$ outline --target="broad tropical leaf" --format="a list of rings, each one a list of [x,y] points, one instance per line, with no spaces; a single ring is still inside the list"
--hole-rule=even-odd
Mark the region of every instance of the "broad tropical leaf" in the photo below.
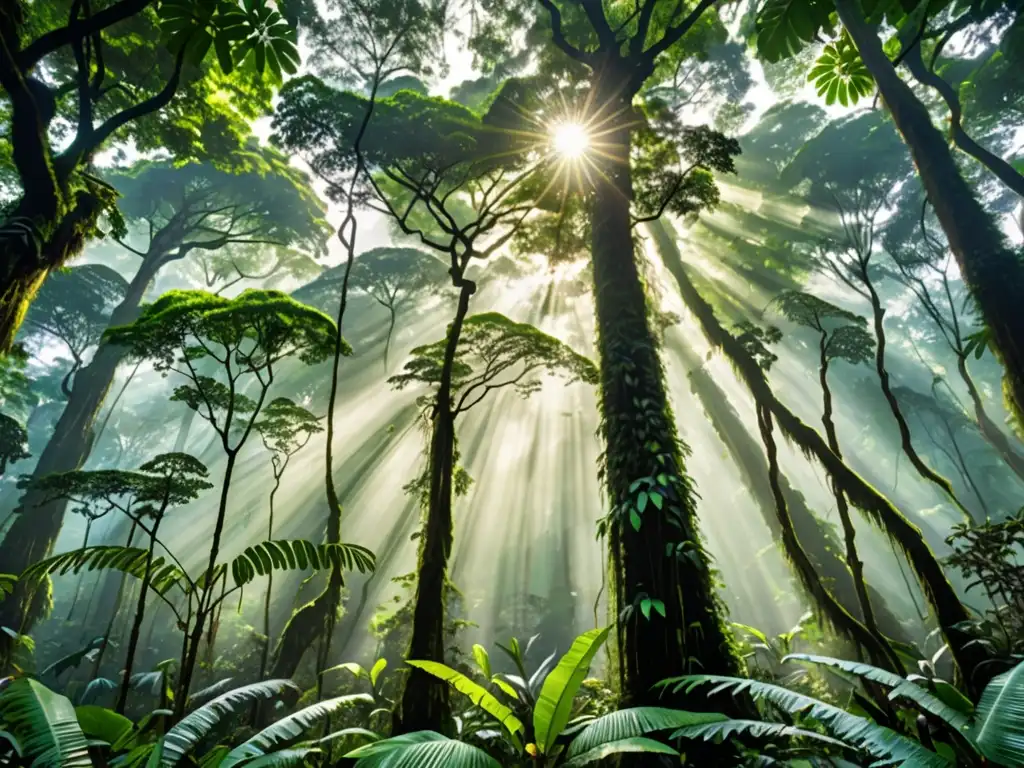
[[[59,678],[66,670],[77,667],[92,651],[97,649],[103,644],[105,639],[101,636],[94,638],[85,646],[73,652],[62,657],[48,666],[39,673],[39,677],[43,677],[52,672],[54,676]]]
[[[17,741],[27,764],[37,768],[91,768],[92,762],[89,756],[87,740],[79,724],[74,707],[68,699],[52,691],[37,681],[28,677],[13,680],[0,694],[0,721]]]
[[[83,705],[89,704],[106,694],[117,690],[117,684],[108,678],[100,677],[94,679],[89,682],[84,691],[80,700]]]
[[[161,754],[155,764],[151,758],[150,764],[168,768],[175,766],[223,719],[246,710],[253,701],[263,698],[268,699],[275,697],[287,689],[299,690],[295,684],[288,680],[268,680],[240,687],[219,696],[188,715],[170,729],[161,741]]]
[[[318,748],[306,746],[280,750],[258,757],[250,762],[245,763],[246,768],[290,768],[294,766],[307,766],[309,757],[322,752]]]
[[[492,694],[469,678],[441,663],[411,660],[406,662],[411,666],[422,670],[448,683],[456,690],[469,697],[471,701],[496,719],[511,733],[525,733],[524,726],[508,707],[503,704]]]
[[[670,735],[670,739],[701,739],[718,743],[730,737],[738,735],[749,735],[758,739],[767,738],[774,739],[803,738],[827,746],[850,750],[856,749],[843,741],[816,732],[782,724],[751,720],[734,720],[728,719],[724,721],[684,727]]]
[[[547,754],[568,722],[571,714],[573,701],[594,657],[608,635],[609,628],[591,630],[577,637],[570,649],[559,661],[556,667],[546,678],[539,694],[533,715],[534,737],[541,752]]]
[[[564,763],[564,768],[573,768],[595,762],[613,754],[630,753],[651,753],[678,756],[678,752],[672,748],[655,740],[641,737],[632,737],[600,745]]]
[[[148,553],[146,549],[109,545],[100,545],[75,550],[38,561],[25,570],[20,579],[27,581],[39,579],[47,575],[61,575],[69,572],[76,573],[82,570],[116,570],[141,579],[145,575]],[[173,585],[180,585],[185,576],[175,565],[165,563],[163,557],[155,557],[152,562],[152,568],[150,588],[163,596]]]
[[[83,732],[88,738],[103,741],[111,745],[119,742],[133,730],[134,726],[131,720],[106,707],[91,705],[84,705],[76,708],[76,715]]]
[[[1015,766],[1024,764],[1024,662],[1011,670],[992,679],[983,692],[977,706],[975,723],[969,733],[978,748],[987,759],[1005,766]]]
[[[668,679],[659,683],[657,687],[672,687],[675,692],[684,689],[687,693],[700,686],[713,685],[707,696],[731,690],[735,694],[747,693],[754,698],[768,701],[791,715],[805,715],[819,722],[836,737],[854,745],[879,759],[901,764],[905,762],[918,768],[947,768],[955,764],[940,755],[927,749],[920,744],[874,722],[851,714],[842,709],[783,687],[749,679],[708,675],[694,675]]]
[[[345,758],[358,759],[356,768],[429,768],[442,767],[447,768],[501,768],[500,764],[485,752],[471,745],[450,739],[433,731],[418,731],[368,744],[346,754]]]
[[[834,8],[832,3],[827,0],[767,0],[756,18],[757,38],[756,42],[759,55],[769,62],[775,62],[795,54],[807,43],[813,41],[821,30],[830,26],[829,17]]]
[[[950,706],[926,689],[891,672],[868,664],[812,654],[789,654],[782,661],[804,661],[841,670],[892,689],[889,695],[890,699],[902,698],[911,701],[920,709],[941,719],[958,731],[968,726],[969,719],[960,711]]]
[[[267,755],[280,746],[293,741],[311,728],[345,707],[358,702],[374,704],[373,698],[367,694],[355,694],[330,699],[311,705],[275,722],[229,752],[219,764],[219,768],[230,768],[256,757]]]
[[[248,548],[230,562],[230,569],[235,585],[241,587],[251,582],[258,576],[264,576],[276,570],[318,570],[336,567],[350,571],[357,570],[361,573],[371,573],[375,567],[375,557],[372,551],[358,545],[344,543],[316,545],[306,540],[288,540],[266,541]]]
[[[567,755],[571,758],[605,744],[643,735],[658,731],[719,722],[727,720],[727,716],[717,713],[698,713],[666,708],[648,707],[637,707],[615,711],[597,718],[589,723],[572,742]]]

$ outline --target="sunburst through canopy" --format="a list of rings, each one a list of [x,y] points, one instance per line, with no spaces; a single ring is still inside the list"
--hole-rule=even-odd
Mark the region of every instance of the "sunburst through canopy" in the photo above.
[[[585,126],[577,122],[561,122],[551,126],[551,140],[553,149],[556,154],[566,159],[576,159],[585,154],[590,146],[590,136]]]

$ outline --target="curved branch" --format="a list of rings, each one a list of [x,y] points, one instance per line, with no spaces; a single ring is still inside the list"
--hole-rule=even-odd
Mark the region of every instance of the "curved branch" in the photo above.
[[[962,105],[954,88],[940,76],[925,66],[919,44],[907,51],[904,62],[916,80],[922,84],[931,87],[940,94],[950,112],[950,124],[953,143],[962,151],[972,157],[987,168],[1004,184],[1018,195],[1024,198],[1024,176],[1016,170],[1007,162],[979,144],[965,132],[962,126]]]
[[[84,37],[89,36],[141,12],[154,0],[123,0],[95,14],[78,24],[71,24],[51,31],[39,37],[17,55],[16,64],[22,72],[28,72],[45,56]]]
[[[573,59],[589,65],[591,57],[584,52],[578,49],[569,43],[565,37],[562,26],[561,12],[552,0],[539,0],[540,4],[547,10],[551,20],[551,24],[553,40],[557,47]]]

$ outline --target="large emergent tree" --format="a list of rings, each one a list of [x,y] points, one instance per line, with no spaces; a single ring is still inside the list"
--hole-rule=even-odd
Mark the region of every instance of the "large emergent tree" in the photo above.
[[[1016,309],[1024,290],[1024,254],[1012,247],[960,170],[942,131],[933,122],[927,107],[902,78],[883,45],[878,24],[884,19],[898,29],[909,24],[925,35],[934,21],[935,28],[943,26],[946,12],[969,16],[986,10],[980,2],[951,5],[848,0],[771,0],[760,9],[757,20],[757,44],[760,55],[771,62],[790,56],[831,29],[833,11],[859,55],[837,69],[836,79],[846,95],[850,81],[863,82],[863,73],[873,79],[899,133],[907,145],[929,201],[944,232],[964,280],[991,336],[991,345],[1005,368],[1004,392],[1017,425],[1024,429],[1024,314]]]
[[[388,380],[399,389],[414,383],[429,385],[436,392],[420,399],[426,420],[432,425],[428,464],[419,483],[424,517],[421,531],[409,659],[445,662],[445,608],[448,594],[448,565],[453,542],[452,490],[456,485],[457,442],[455,430],[456,419],[494,391],[511,387],[524,399],[541,387],[541,373],[562,375],[569,381],[597,382],[597,372],[593,364],[560,341],[527,324],[516,323],[497,313],[486,313],[458,319],[449,328],[446,338],[413,350],[403,372]],[[396,732],[447,728],[450,715],[445,685],[431,684],[413,671],[394,716]],[[438,488],[449,495],[445,504]]]
[[[270,82],[298,69],[295,31],[269,2],[208,4],[189,0],[116,0],[94,3],[72,0],[40,6],[17,1],[6,4],[0,19],[0,84],[11,107],[2,142],[8,144],[20,187],[12,204],[3,212],[0,237],[6,256],[0,278],[0,351],[8,352],[30,301],[48,273],[79,253],[85,242],[100,234],[100,215],[113,209],[118,194],[91,169],[96,154],[118,140],[133,139],[138,150],[165,149],[180,158],[214,155],[225,148],[229,153],[245,130],[245,121],[270,107]],[[266,66],[271,69],[266,84],[260,80]]]
[[[311,60],[319,73],[342,87],[351,88],[365,96],[356,113],[346,113],[341,122],[347,126],[342,145],[337,146],[339,163],[325,165],[316,159],[323,145],[315,141],[308,145],[294,140],[304,129],[292,134],[288,119],[307,115],[303,98],[305,77],[292,82],[283,93],[285,100],[275,114],[276,140],[306,160],[315,174],[326,183],[326,196],[341,205],[343,213],[337,233],[345,258],[335,313],[336,334],[326,421],[325,460],[326,542],[340,544],[342,511],[334,478],[334,433],[341,358],[349,349],[342,336],[348,301],[349,278],[357,251],[358,225],[356,213],[364,194],[368,169],[362,158],[361,147],[381,88],[412,75],[429,72],[438,51],[443,51],[441,40],[446,3],[423,0],[333,0],[325,5],[326,14],[311,23]],[[291,677],[304,652],[317,637],[322,639],[318,662],[319,670],[325,668],[340,604],[343,574],[336,568],[318,597],[298,610],[287,623],[275,653],[274,677]],[[290,105],[290,115],[282,112]],[[336,119],[331,115],[328,126]]]
[[[693,488],[684,464],[688,448],[679,438],[667,396],[656,337],[649,320],[648,301],[635,252],[634,225],[668,212],[686,216],[718,201],[712,171],[731,172],[738,144],[707,128],[683,126],[658,98],[644,99],[646,90],[671,80],[677,59],[699,54],[718,20],[713,0],[690,4],[673,0],[647,0],[635,3],[528,0],[493,2],[481,4],[510,24],[526,25],[542,69],[580,84],[584,95],[570,100],[567,118],[585,124],[593,149],[583,157],[585,205],[589,219],[601,378],[602,433],[606,444],[601,471],[612,510],[602,528],[608,532],[615,588],[612,603],[616,615],[620,686],[624,706],[665,703],[652,688],[660,678],[696,671],[736,675],[741,669],[715,588],[713,572],[698,529]],[[657,609],[646,614],[639,609],[645,599]]]
[[[294,168],[275,150],[252,145],[236,158],[236,172],[222,171],[209,164],[190,163],[178,168],[170,161],[143,161],[124,171],[109,176],[123,195],[120,205],[137,236],[122,243],[140,262],[123,298],[110,315],[110,326],[126,325],[138,317],[142,300],[161,271],[192,254],[256,246],[297,248],[318,256],[325,252],[328,230],[323,218],[324,208],[312,190],[305,174]],[[34,477],[75,470],[83,466],[93,447],[97,416],[128,350],[107,340],[100,343],[89,363],[76,372],[68,401],[36,466]],[[0,557],[16,570],[48,554],[61,528],[66,502],[58,498],[42,505],[30,490],[22,499],[17,517],[0,546]],[[16,601],[6,601],[0,608],[0,620],[30,627],[35,616],[14,616]]]

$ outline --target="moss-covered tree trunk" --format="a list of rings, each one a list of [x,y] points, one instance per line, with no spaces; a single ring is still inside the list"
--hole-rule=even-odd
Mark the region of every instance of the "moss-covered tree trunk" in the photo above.
[[[680,262],[666,262],[678,285],[683,301],[693,314],[710,344],[724,353],[750,392],[758,406],[767,408],[785,437],[796,444],[806,455],[813,456],[842,488],[851,504],[859,509],[895,543],[902,549],[915,573],[949,644],[954,658],[964,674],[972,694],[978,694],[995,671],[984,648],[973,641],[970,635],[957,627],[970,616],[946,577],[943,568],[918,527],[912,523],[886,498],[835,455],[820,434],[802,421],[775,396],[762,370],[741,343],[720,324],[712,308],[699,293]],[[663,250],[674,246],[663,226],[656,222],[650,226]]]
[[[476,288],[475,283],[461,278],[457,311],[448,332],[439,385],[432,412],[432,428],[428,459],[429,488],[420,544],[416,588],[413,605],[412,635],[406,659],[445,662],[445,615],[448,567],[453,541],[453,480],[455,468],[455,416],[452,406],[452,377],[456,351],[471,298]],[[393,733],[400,734],[420,730],[431,730],[443,733],[450,730],[451,715],[448,684],[414,667],[406,681],[394,718]]]
[[[874,79],[897,128],[908,146],[929,200],[945,233],[964,280],[979,308],[1005,370],[1004,389],[1018,427],[1024,426],[1024,312],[1020,312],[1020,298],[1024,293],[1024,257],[1012,249],[959,171],[945,137],[933,124],[927,108],[900,77],[884,51],[877,30],[867,23],[857,0],[835,0],[836,9]]]
[[[79,469],[89,457],[93,442],[93,429],[96,418],[113,381],[118,367],[124,357],[124,349],[104,342],[99,347],[90,363],[77,373],[71,395],[33,472],[33,479],[49,474]],[[22,498],[12,524],[0,545],[0,561],[10,573],[19,573],[32,563],[49,554],[62,528],[67,500],[43,501],[38,495],[29,491]],[[111,315],[110,326],[128,324],[137,317],[142,299],[150,282],[167,260],[167,252],[161,251],[148,256],[133,279],[124,298]],[[22,591],[16,588],[15,593],[0,604],[0,625],[30,630],[38,618]]]
[[[603,474],[612,511],[609,539],[614,585],[612,605],[618,617],[617,640],[622,706],[665,704],[651,686],[663,678],[695,672],[735,675],[743,668],[735,653],[697,526],[695,503],[684,460],[687,449],[678,437],[666,392],[658,346],[648,319],[646,296],[634,253],[630,206],[633,194],[629,162],[632,112],[631,91],[611,70],[597,73],[591,101],[603,125],[601,163],[592,197],[592,253],[600,374],[600,393],[605,446]]]

